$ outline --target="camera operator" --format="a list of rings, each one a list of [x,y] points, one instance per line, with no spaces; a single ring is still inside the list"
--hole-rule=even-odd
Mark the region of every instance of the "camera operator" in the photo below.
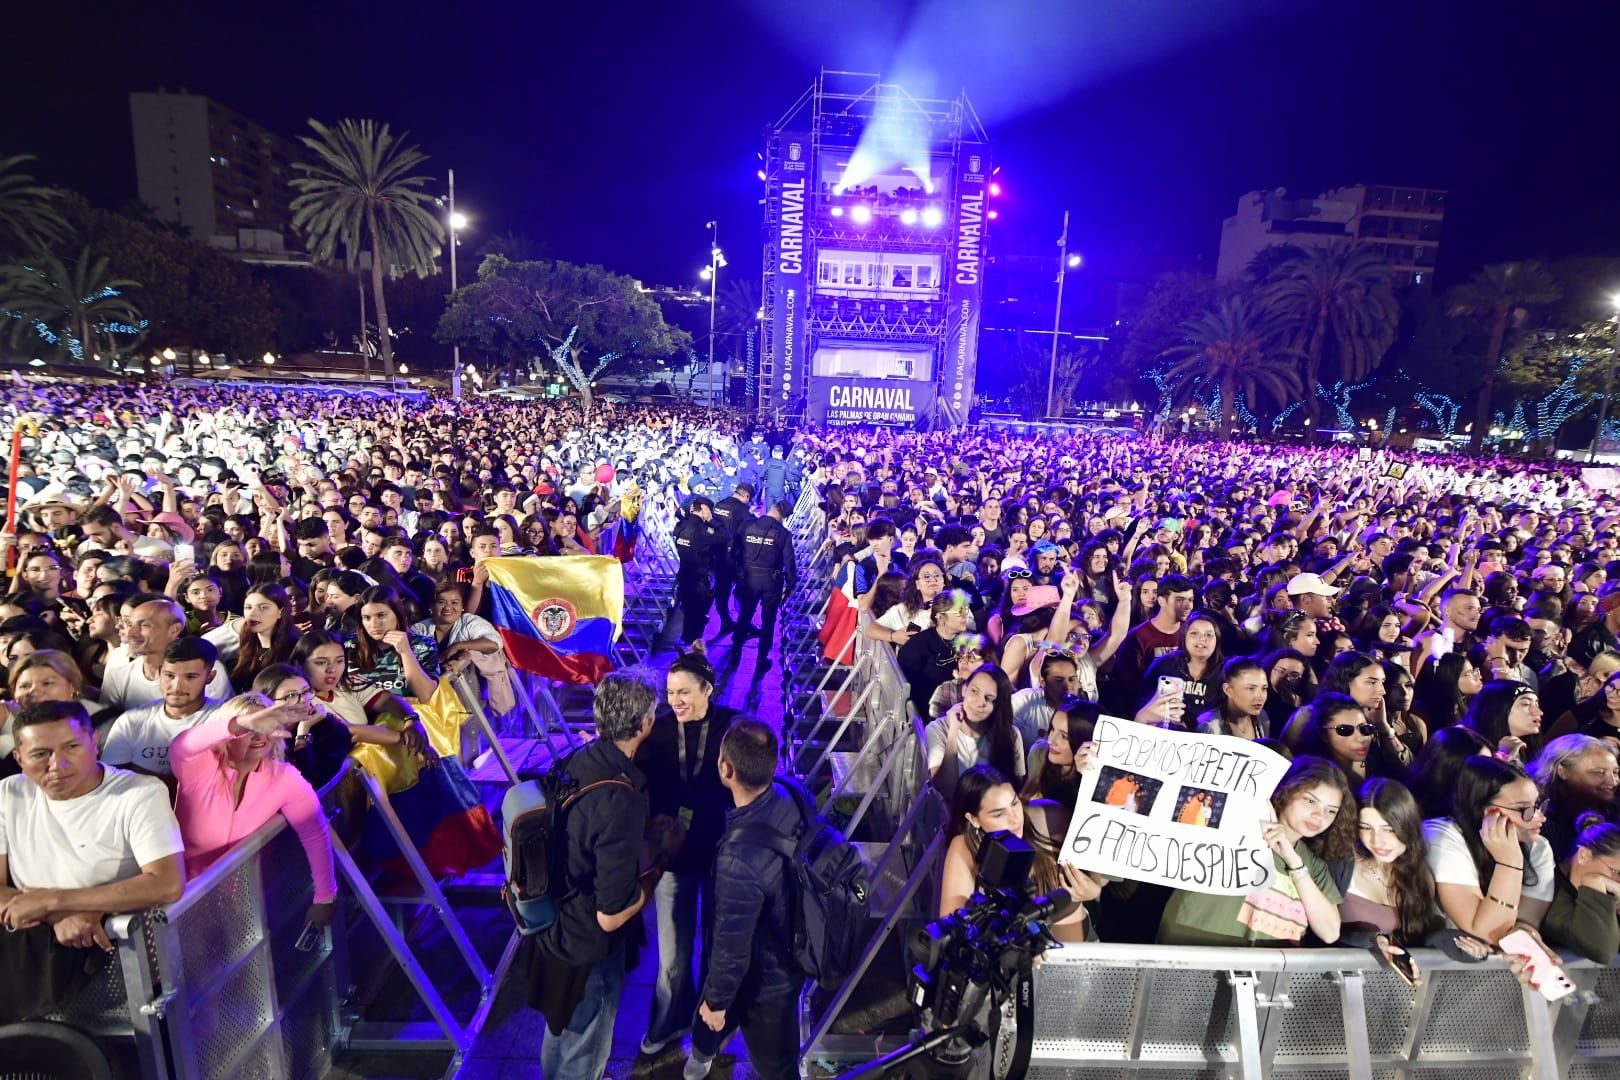
[[[774,731],[760,720],[737,719],[720,743],[720,778],[737,807],[727,815],[727,832],[716,859],[713,946],[692,1040],[692,1053],[684,1072],[685,1080],[706,1078],[714,1055],[740,1026],[754,1073],[765,1080],[797,1078],[798,1036],[797,1002],[804,982],[792,955],[793,928],[785,860],[779,852],[749,834],[759,828],[792,839],[805,825],[802,812],[790,794],[773,783],[779,745]]]
[[[649,869],[638,874],[638,860],[648,824],[644,777],[631,760],[652,729],[658,690],[649,676],[635,671],[614,671],[603,678],[592,705],[598,736],[562,762],[567,774],[582,786],[609,780],[574,804],[559,824],[563,846],[553,887],[559,900],[556,923],[530,940],[529,1000],[549,1021],[540,1059],[546,1080],[599,1080],[611,1053],[613,1029],[625,979],[629,928],[639,928],[639,916],[682,839],[678,829],[660,834],[660,855]]]

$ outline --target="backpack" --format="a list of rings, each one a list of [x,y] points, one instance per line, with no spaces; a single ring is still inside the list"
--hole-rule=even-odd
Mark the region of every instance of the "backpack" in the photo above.
[[[501,802],[504,879],[501,894],[517,924],[520,935],[526,937],[548,930],[556,921],[556,901],[551,892],[553,870],[564,856],[562,815],[587,792],[615,784],[634,789],[627,779],[616,777],[581,785],[558,766],[528,780],[522,781],[508,789]]]
[[[870,932],[869,886],[866,868],[858,850],[840,831],[818,815],[807,793],[798,784],[777,780],[799,808],[804,822],[793,837],[765,825],[741,825],[727,834],[727,839],[750,842],[774,851],[786,860],[784,883],[787,888],[791,928],[790,952],[801,974],[827,988],[837,987],[852,973]]]

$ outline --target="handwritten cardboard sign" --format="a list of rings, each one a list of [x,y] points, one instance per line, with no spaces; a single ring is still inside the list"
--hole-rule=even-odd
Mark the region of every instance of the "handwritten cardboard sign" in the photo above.
[[[1275,752],[1245,739],[1159,728],[1110,717],[1100,717],[1092,737],[1097,764],[1082,777],[1076,809],[1059,859],[1106,876],[1139,880],[1197,892],[1245,895],[1267,885],[1275,865],[1261,838],[1259,823],[1274,816],[1269,800],[1289,763]]]

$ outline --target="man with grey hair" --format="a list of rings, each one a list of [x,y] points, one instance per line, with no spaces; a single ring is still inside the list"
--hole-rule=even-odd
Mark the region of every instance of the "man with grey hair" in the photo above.
[[[558,900],[556,922],[531,939],[528,976],[530,1004],[548,1019],[540,1070],[547,1080],[596,1080],[603,1075],[612,1047],[613,1028],[625,978],[626,940],[622,929],[639,916],[684,837],[678,828],[657,835],[659,854],[650,867],[640,870],[640,857],[648,832],[646,780],[632,760],[652,729],[659,684],[647,670],[631,669],[608,673],[598,685],[592,708],[598,737],[564,759],[557,768],[578,785],[574,797],[560,803],[553,826],[555,842],[562,845],[550,891]]]
[[[103,706],[127,709],[162,702],[164,694],[159,680],[162,661],[167,649],[185,633],[185,613],[172,598],[142,594],[126,604],[126,617],[121,627],[122,644],[109,653],[102,682],[100,702]],[[206,697],[224,701],[233,695],[226,669],[216,659],[205,692]]]

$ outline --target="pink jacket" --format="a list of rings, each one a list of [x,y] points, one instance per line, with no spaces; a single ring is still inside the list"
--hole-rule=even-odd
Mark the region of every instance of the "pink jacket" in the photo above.
[[[266,759],[248,777],[240,806],[233,805],[232,789],[237,774],[212,751],[215,746],[231,738],[230,717],[220,715],[181,733],[172,743],[169,760],[178,784],[176,811],[185,845],[187,876],[195,878],[237,843],[253,834],[278,812],[286,818],[304,847],[314,882],[314,900],[325,903],[337,896],[330,833],[313,788],[294,767],[282,761]]]

